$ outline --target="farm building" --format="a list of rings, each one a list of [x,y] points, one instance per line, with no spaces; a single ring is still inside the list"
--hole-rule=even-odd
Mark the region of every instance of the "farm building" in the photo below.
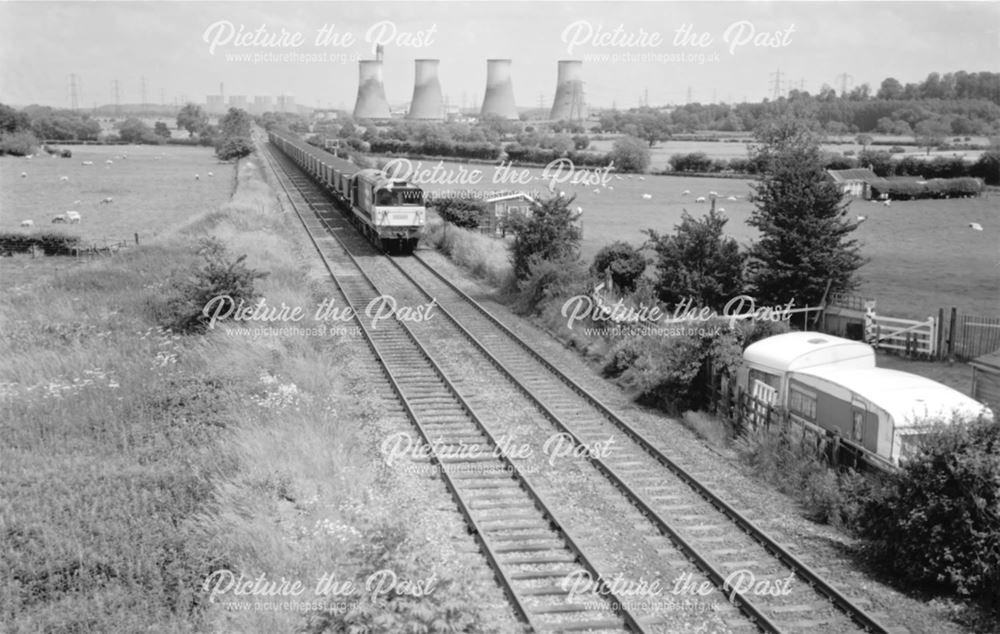
[[[972,397],[994,408],[1000,408],[1000,349],[993,352],[976,358],[969,363],[973,368],[972,391]]]
[[[980,403],[956,390],[925,377],[899,371],[882,368],[853,369],[833,366],[816,366],[793,372],[789,378],[787,397],[784,403],[793,419],[831,431],[876,455],[895,464],[916,448],[915,443],[933,422],[948,423],[956,416],[961,419],[974,419],[981,415],[992,420],[992,413]]]
[[[877,176],[870,168],[856,168],[841,170],[827,170],[827,173],[833,182],[839,186],[842,192],[858,198],[869,200],[872,196],[872,185],[877,185],[885,182],[884,178]]]
[[[482,200],[484,210],[480,220],[480,231],[495,236],[501,236],[504,231],[502,222],[512,214],[530,215],[532,206],[535,202],[532,197],[522,192],[512,192],[498,195]]]

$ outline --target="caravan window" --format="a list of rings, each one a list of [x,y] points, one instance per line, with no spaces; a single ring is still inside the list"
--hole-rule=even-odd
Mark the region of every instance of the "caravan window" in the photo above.
[[[816,396],[793,387],[791,387],[789,393],[789,407],[790,411],[811,420],[816,420]]]
[[[749,371],[749,375],[748,386],[752,387],[754,385],[754,381],[759,381],[776,390],[780,390],[780,376],[768,373],[752,368]]]

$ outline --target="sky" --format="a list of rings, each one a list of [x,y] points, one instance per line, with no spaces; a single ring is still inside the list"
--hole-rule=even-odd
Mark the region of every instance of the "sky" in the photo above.
[[[71,75],[75,75],[80,107],[114,103],[116,79],[122,104],[140,102],[144,77],[148,103],[205,102],[208,94],[243,95],[292,95],[298,104],[352,109],[357,93],[359,59],[372,59],[375,43],[384,43],[384,83],[390,104],[403,105],[412,97],[415,58],[440,58],[439,77],[446,99],[453,105],[475,106],[484,96],[488,58],[511,58],[514,92],[518,107],[552,106],[559,59],[582,59],[586,101],[593,107],[679,104],[688,102],[755,101],[772,96],[780,72],[779,92],[801,87],[815,94],[823,84],[850,88],[868,82],[874,90],[889,75],[905,83],[924,79],[929,72],[1000,71],[1000,2],[534,2],[493,0],[485,2],[52,2],[0,0],[0,102],[20,106],[36,103],[60,107],[71,106]]]

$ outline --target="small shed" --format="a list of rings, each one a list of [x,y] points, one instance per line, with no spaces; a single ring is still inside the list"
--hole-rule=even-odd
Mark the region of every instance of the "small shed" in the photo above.
[[[511,192],[496,195],[483,199],[482,203],[484,208],[483,214],[480,219],[480,231],[495,236],[502,236],[504,231],[503,222],[512,214],[519,214],[526,217],[530,215],[535,199],[524,192]]]
[[[867,200],[872,198],[872,185],[886,183],[885,179],[876,175],[870,168],[855,168],[842,170],[827,170],[828,175],[834,183],[838,185],[842,193]]]
[[[970,364],[973,368],[972,391],[972,397],[986,404],[991,407],[1000,409],[1000,349],[991,353],[975,358]]]

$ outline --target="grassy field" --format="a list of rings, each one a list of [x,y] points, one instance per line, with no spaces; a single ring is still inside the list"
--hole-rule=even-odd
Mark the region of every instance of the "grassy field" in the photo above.
[[[878,299],[880,312],[889,316],[923,318],[953,306],[966,313],[986,316],[1000,314],[1000,200],[995,192],[975,199],[898,201],[888,207],[862,200],[853,200],[849,213],[868,218],[855,233],[869,262],[861,271],[862,285],[857,292]],[[684,210],[697,217],[707,212],[710,204],[694,202],[697,197],[718,193],[717,205],[730,218],[726,232],[745,246],[756,238],[757,232],[745,223],[754,207],[747,199],[752,181],[739,179],[660,176],[612,175],[607,187],[561,184],[557,188],[577,197],[572,205],[583,209],[584,238],[581,255],[589,261],[602,246],[619,239],[640,245],[646,238],[640,231],[649,228],[668,233],[679,223]],[[483,182],[468,189],[501,191],[506,188],[492,183],[494,169],[490,166],[473,166],[483,171]],[[528,169],[535,180],[523,189],[535,193],[546,193],[541,169]],[[428,192],[454,191],[456,186],[422,185]],[[970,222],[982,225],[982,232],[971,230]],[[445,167],[457,170],[460,164],[444,163]],[[435,165],[426,161],[425,170]]]
[[[141,239],[153,237],[187,218],[216,208],[228,199],[234,189],[233,165],[219,162],[211,148],[159,146],[74,146],[72,159],[52,158],[42,152],[31,159],[20,157],[0,157],[0,231],[23,231],[19,226],[22,220],[34,220],[34,231],[57,229],[101,245],[102,241],[132,240],[133,234],[139,233]],[[77,210],[83,218],[79,224],[51,224],[52,217],[68,210]],[[114,200],[109,204],[100,203],[107,196]],[[91,161],[94,165],[83,165],[83,161]]]

